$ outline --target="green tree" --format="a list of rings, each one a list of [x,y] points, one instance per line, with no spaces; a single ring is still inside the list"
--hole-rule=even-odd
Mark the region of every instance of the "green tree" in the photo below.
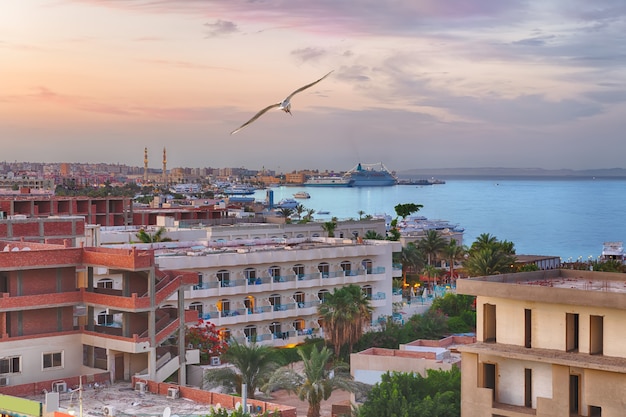
[[[394,208],[396,212],[397,215],[403,219],[414,213],[419,211],[423,206],[423,205],[412,203],[406,203],[404,204],[397,204]]]
[[[226,361],[232,365],[231,367],[224,367],[207,371],[204,380],[205,387],[209,389],[219,387],[223,387],[230,392],[235,392],[241,395],[241,386],[245,383],[248,398],[254,398],[255,391],[267,382],[271,374],[278,366],[278,357],[275,350],[269,346],[259,345],[255,343],[247,345],[238,343],[232,340],[228,349],[222,356],[222,360]]]
[[[315,346],[308,356],[301,350],[297,351],[303,362],[303,372],[298,372],[290,367],[284,367],[277,370],[271,377],[264,390],[268,392],[278,389],[285,389],[296,394],[301,401],[307,401],[308,407],[307,417],[320,417],[321,402],[328,399],[334,390],[340,389],[350,392],[355,392],[366,389],[364,385],[354,381],[349,371],[349,365],[343,362],[332,362],[333,352],[324,346],[320,351]]]
[[[316,212],[315,209],[307,209],[306,213],[304,217],[304,220],[311,221],[313,218],[313,214]]]
[[[293,209],[285,207],[279,209],[278,213],[285,219],[286,223],[290,223],[290,216],[294,213],[294,209]]]
[[[513,271],[516,258],[514,244],[509,241],[499,241],[496,237],[489,234],[481,234],[471,246],[468,252],[468,256],[463,265],[466,272],[471,275],[475,276],[494,275]]]
[[[358,213],[359,217],[359,221],[362,220],[364,215],[365,215],[365,211],[361,210],[359,210]]]
[[[460,397],[461,381],[459,369],[455,367],[448,371],[428,370],[425,378],[418,374],[412,373],[387,373],[382,375],[381,382],[375,385],[372,389],[363,405],[357,409],[357,417],[398,417],[403,416],[454,417],[460,417]]]
[[[333,220],[323,223],[322,226],[323,230],[327,232],[329,238],[330,237],[335,237],[334,232],[337,226],[337,223],[334,217]]]
[[[444,249],[447,244],[446,240],[445,240],[437,230],[428,230],[424,238],[418,242],[418,246],[421,251],[426,255],[428,265],[431,265],[436,262],[437,257]]]
[[[450,279],[454,281],[454,270],[455,264],[457,260],[461,260],[465,254],[465,250],[463,246],[457,244],[457,242],[455,239],[451,239],[448,243],[448,245],[444,247],[441,252],[444,258],[448,261],[450,270]]]
[[[297,204],[294,210],[299,220],[302,218],[303,213],[307,211],[306,207],[305,206],[301,204]]]
[[[425,263],[424,259],[423,254],[419,249],[413,242],[409,242],[406,246],[402,247],[401,252],[393,254],[398,262],[402,264],[403,283],[406,284],[407,282],[407,274],[411,273],[415,273],[422,269]]]
[[[343,346],[348,346],[348,352],[350,353],[354,345],[362,335],[364,325],[370,321],[373,309],[367,296],[358,285],[351,284],[340,289],[335,288],[332,293],[327,294],[323,303],[319,304],[318,311],[322,320],[322,326],[324,330],[324,335],[327,341],[332,344],[336,355],[339,355]]]
[[[171,238],[163,236],[167,231],[165,227],[160,227],[157,231],[153,233],[147,233],[144,228],[140,229],[136,236],[140,242],[144,243],[167,242],[171,241]]]
[[[384,240],[384,236],[383,236],[375,231],[373,230],[369,230],[365,232],[364,239],[377,240]]]

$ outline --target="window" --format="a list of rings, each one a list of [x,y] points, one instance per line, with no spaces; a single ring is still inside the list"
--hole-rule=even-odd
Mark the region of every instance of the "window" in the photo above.
[[[270,331],[274,336],[276,338],[277,338],[281,337],[282,329],[281,323],[277,322],[272,322],[269,327]]]
[[[196,310],[198,313],[198,317],[201,318],[203,314],[203,304],[200,302],[194,302],[189,305],[189,309],[192,310]]]
[[[361,264],[363,265],[361,266],[365,269],[367,274],[371,274],[372,273],[373,263],[370,259],[364,259]]]
[[[350,261],[342,261],[340,264],[340,265],[346,276],[350,276],[351,274],[351,267],[352,265]]]
[[[328,263],[324,262],[318,265],[318,269],[321,274],[322,274],[322,278],[328,278],[329,276],[330,265]]]
[[[244,274],[244,278],[249,282],[247,283],[251,285],[256,283],[257,274],[256,273],[256,269],[252,268],[246,268],[243,272]]]
[[[21,356],[14,356],[12,357],[7,357],[0,359],[0,374],[18,373],[21,372]]]
[[[299,278],[297,279],[301,279],[304,277],[305,273],[305,266],[301,264],[296,264],[298,265],[294,265],[293,268],[294,274]]]
[[[43,357],[43,369],[59,368],[63,367],[63,352],[55,352],[53,353],[44,353],[42,359]]]
[[[97,282],[97,288],[108,289],[112,289],[113,287],[113,280],[111,279],[105,278],[107,279],[102,279]]]
[[[222,341],[227,341],[230,339],[231,333],[230,329],[228,328],[220,328],[218,332],[219,339]]]
[[[244,328],[244,333],[249,342],[256,342],[257,330],[256,326],[254,325],[249,325]]]
[[[318,292],[318,298],[321,303],[325,302],[326,298],[329,294],[330,293],[329,290],[325,289],[323,289]]]
[[[366,285],[362,287],[362,292],[366,297],[369,301],[370,300],[372,299],[372,288],[370,285]]]
[[[227,270],[219,270],[216,275],[221,287],[229,287],[230,285],[230,272]]]
[[[244,305],[248,312],[248,314],[252,314],[254,312],[255,298],[252,296],[246,296],[246,297],[244,300]]]
[[[222,299],[217,302],[216,306],[218,310],[222,313],[222,316],[229,316],[230,314],[230,300],[228,299]]]
[[[280,282],[281,277],[280,276],[280,267],[278,266],[271,266],[268,270],[270,277],[273,277],[273,281],[276,282]]]
[[[278,294],[273,294],[269,297],[269,301],[272,306],[274,311],[282,310],[281,301],[281,296]]]
[[[107,326],[112,326],[114,321],[113,314],[110,314],[105,311],[98,314],[97,319],[97,323],[98,325]]]
[[[298,306],[299,307],[301,308],[304,307],[305,299],[305,295],[303,292],[299,291],[293,294],[295,295],[293,296],[294,300]]]

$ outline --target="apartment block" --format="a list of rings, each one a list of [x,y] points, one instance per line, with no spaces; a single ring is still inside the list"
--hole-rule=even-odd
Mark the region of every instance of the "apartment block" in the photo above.
[[[626,346],[622,327],[626,319],[626,280],[624,274],[556,269],[542,271],[462,279],[457,281],[457,293],[477,295],[477,343],[459,348],[462,353],[462,417],[497,416],[519,417],[531,415],[542,417],[598,416],[615,417],[626,415]]]
[[[146,374],[152,381],[161,381],[178,372],[178,379],[185,381],[185,364],[197,363],[198,351],[186,352],[184,344],[173,343],[184,334],[185,324],[197,323],[197,312],[183,309],[182,295],[186,287],[197,284],[197,274],[183,271],[165,271],[157,268],[153,251],[68,246],[21,241],[0,241],[0,393],[20,395],[24,393],[66,389],[79,374],[85,376],[87,381],[96,381],[103,376],[107,381],[126,380],[138,373]],[[119,276],[119,289],[104,282],[95,282],[94,277],[99,270],[107,270]],[[175,294],[181,302],[172,304],[168,300]]]
[[[148,245],[124,245],[120,247],[153,247],[159,269],[187,271],[197,274],[197,283],[184,291],[184,308],[197,311],[197,317],[216,325],[224,338],[233,338],[241,342],[251,341],[278,346],[297,344],[312,336],[323,336],[317,312],[318,305],[324,301],[325,295],[337,288],[352,284],[360,285],[374,307],[373,322],[377,322],[378,317],[392,315],[392,279],[401,277],[401,268],[392,266],[392,252],[401,250],[398,242],[335,238],[315,236],[318,225],[310,224],[284,228],[277,225],[256,225],[210,228],[206,233],[213,239],[155,243]],[[175,306],[177,294],[168,299]],[[113,240],[103,232],[103,241]]]

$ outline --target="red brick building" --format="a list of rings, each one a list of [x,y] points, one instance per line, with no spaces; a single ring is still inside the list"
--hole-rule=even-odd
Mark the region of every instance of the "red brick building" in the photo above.
[[[186,381],[185,365],[190,363],[184,344],[173,343],[177,338],[184,338],[185,323],[195,324],[198,316],[196,311],[185,311],[183,307],[183,289],[198,282],[197,273],[177,271],[161,271],[155,266],[154,251],[77,247],[21,241],[0,241],[0,393],[19,395],[24,390],[29,392],[53,389],[55,383],[62,384],[81,374],[93,382],[104,375],[107,380],[129,380],[132,375],[141,374],[154,381],[161,381],[177,373],[178,381]],[[106,281],[93,282],[95,269],[108,271],[118,277],[118,288],[108,285]],[[171,307],[173,299],[178,299],[178,308]],[[169,307],[164,307],[169,298]]]

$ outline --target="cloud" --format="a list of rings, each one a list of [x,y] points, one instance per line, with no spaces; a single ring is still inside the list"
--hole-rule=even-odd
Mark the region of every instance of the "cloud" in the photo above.
[[[295,57],[301,62],[305,62],[313,60],[317,60],[327,55],[327,51],[323,49],[319,48],[308,47],[306,48],[302,48],[293,51],[289,54]]]
[[[211,38],[223,36],[228,35],[235,33],[239,31],[236,24],[230,21],[226,21],[218,19],[212,23],[205,23],[204,25],[207,29],[207,37]]]

